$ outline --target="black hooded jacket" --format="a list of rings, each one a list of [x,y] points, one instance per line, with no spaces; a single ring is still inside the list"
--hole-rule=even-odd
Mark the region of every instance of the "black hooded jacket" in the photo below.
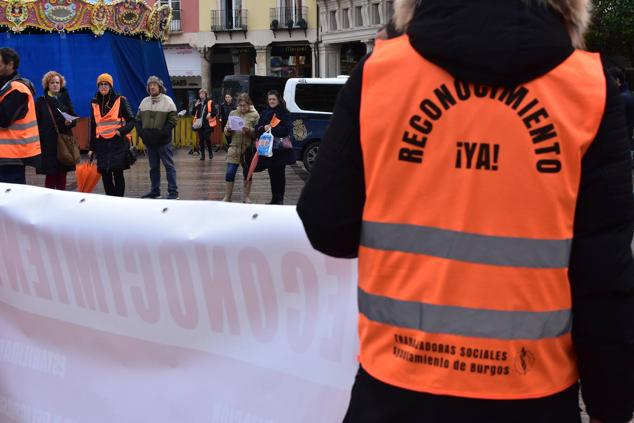
[[[578,358],[583,397],[590,415],[604,422],[625,422],[631,419],[634,406],[634,265],[631,248],[634,220],[631,163],[621,100],[615,83],[606,73],[607,95],[603,118],[595,140],[582,159],[582,171],[575,216],[573,244],[569,264],[569,275],[573,300],[573,339]],[[563,61],[574,51],[560,16],[550,8],[521,0],[490,0],[474,2],[459,0],[426,0],[421,3],[407,32],[415,50],[428,60],[445,69],[458,79],[482,84],[512,87],[544,75]],[[339,95],[329,127],[321,143],[318,159],[300,198],[297,209],[311,243],[316,249],[331,256],[350,258],[357,256],[365,197],[364,173],[359,130],[360,102],[364,59],[355,69]],[[551,407],[553,398],[533,400],[529,407]],[[455,398],[452,407],[470,407],[467,399]],[[394,89],[399,90],[399,82],[394,80]]]
[[[131,145],[127,140],[126,135],[130,133],[134,127],[135,123],[135,119],[128,102],[126,98],[117,94],[112,90],[105,97],[98,92],[91,102],[90,131],[90,150],[96,152],[97,165],[100,172],[103,173],[110,170],[123,170],[128,169],[130,165],[127,158],[127,152]],[[96,131],[95,117],[92,108],[93,104],[98,105],[100,115],[103,116],[113,107],[115,102],[119,97],[121,100],[119,112],[119,118],[126,123],[119,130],[120,134],[108,139],[101,138],[97,138]]]

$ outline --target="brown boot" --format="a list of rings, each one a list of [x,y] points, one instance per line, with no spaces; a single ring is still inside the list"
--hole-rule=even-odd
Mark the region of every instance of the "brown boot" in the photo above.
[[[227,202],[231,202],[232,195],[234,186],[234,182],[226,182],[225,196],[223,197],[222,201]]]
[[[252,181],[248,181],[244,183],[243,199],[243,203],[252,203],[252,202],[250,198],[250,194],[252,186]]]

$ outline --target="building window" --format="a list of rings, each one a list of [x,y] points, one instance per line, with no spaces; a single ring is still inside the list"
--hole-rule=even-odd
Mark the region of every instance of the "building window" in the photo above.
[[[279,0],[278,2],[279,6],[282,10],[283,15],[282,18],[285,26],[287,21],[292,20],[295,24],[301,19],[308,19],[308,17],[304,15],[303,8],[304,4],[304,0]]]
[[[348,8],[344,8],[342,11],[342,15],[341,24],[342,29],[345,29],[350,27],[349,20],[349,10]]]
[[[354,22],[356,27],[362,27],[363,25],[362,6],[356,6],[355,9],[355,20]]]
[[[167,5],[171,7],[172,11],[172,20],[170,28],[170,32],[181,32],[181,10],[180,8],[181,0],[159,0],[159,5]]]
[[[380,4],[378,3],[372,3],[371,8],[371,24],[374,25],[378,25],[381,23],[380,14]]]
[[[367,49],[366,44],[355,40],[355,42],[345,43],[340,45],[340,74],[345,75],[350,75],[352,70],[366,53]]]
[[[312,77],[312,49],[308,46],[304,45],[282,46],[275,45],[271,49],[270,68],[271,76],[290,77]]]
[[[225,8],[224,25],[226,29],[238,29],[246,26],[243,20],[242,0],[225,0]]]
[[[393,15],[394,12],[393,1],[387,1],[386,4],[386,22],[390,22],[389,21]]]
[[[333,31],[337,30],[337,24],[336,15],[336,11],[330,11],[329,14],[329,22],[330,30]]]

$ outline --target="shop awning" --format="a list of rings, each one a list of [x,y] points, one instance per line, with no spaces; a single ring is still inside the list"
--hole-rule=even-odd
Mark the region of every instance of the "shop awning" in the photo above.
[[[201,76],[201,60],[203,60],[201,56],[197,50],[191,47],[176,47],[164,46],[165,57],[169,74],[172,77],[181,76]]]

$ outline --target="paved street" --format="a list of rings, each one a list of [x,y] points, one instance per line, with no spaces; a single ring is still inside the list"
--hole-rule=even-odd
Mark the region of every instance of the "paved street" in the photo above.
[[[226,169],[225,152],[215,153],[213,160],[200,161],[198,156],[187,155],[188,149],[176,149],[175,157],[180,200],[221,200],[225,191],[225,182],[224,177]],[[129,170],[125,172],[126,186],[125,197],[139,197],[150,190],[149,169],[148,161],[146,156],[139,156],[135,165]],[[300,193],[309,174],[305,170],[302,164],[300,162],[286,168],[286,183],[285,204],[293,205],[297,203]],[[254,174],[251,198],[254,203],[262,204],[271,200],[271,194],[268,173],[265,171]],[[27,183],[31,185],[44,186],[44,175],[36,175],[33,168],[27,168]],[[236,179],[233,201],[242,202],[242,183],[243,179],[240,167]],[[67,190],[76,190],[77,185],[74,172],[68,174]],[[167,185],[164,169],[161,164],[161,195],[167,195]],[[100,181],[93,192],[104,194],[103,187]]]

